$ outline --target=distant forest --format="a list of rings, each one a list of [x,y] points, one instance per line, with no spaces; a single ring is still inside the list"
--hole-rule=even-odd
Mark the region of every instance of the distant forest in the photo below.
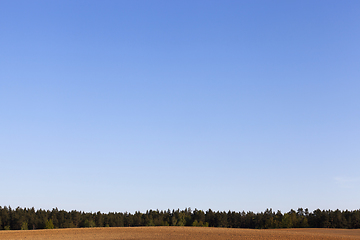
[[[215,212],[210,209],[205,212],[201,210],[192,210],[189,208],[182,210],[163,211],[155,210],[150,210],[145,213],[137,212],[133,214],[130,213],[110,212],[106,214],[101,212],[93,213],[88,213],[74,210],[69,212],[55,208],[51,210],[36,210],[33,208],[22,208],[18,207],[15,209],[0,206],[0,230],[17,230],[40,229],[95,227],[125,227],[148,226],[187,226],[210,227],[241,228],[263,229],[270,228],[360,228],[360,209],[352,211],[328,210],[323,210],[317,209],[310,213],[307,209],[300,208],[296,211],[292,210],[283,214],[279,211],[275,212],[270,209],[260,213],[249,212],[219,211]]]

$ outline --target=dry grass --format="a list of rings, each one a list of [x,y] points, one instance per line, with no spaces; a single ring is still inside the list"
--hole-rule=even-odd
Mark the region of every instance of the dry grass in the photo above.
[[[292,239],[296,240],[309,239],[360,239],[360,229],[353,230],[343,229],[271,229],[263,230],[241,229],[211,228],[185,227],[137,227],[127,228],[104,228],[70,229],[36,230],[8,231],[0,231],[0,239],[4,239],[11,240],[11,239],[38,240],[50,239],[54,240],[77,239],[75,240],[86,239],[99,239],[103,240],[128,239],[165,239],[169,240],[176,239],[192,239],[207,240],[218,239],[222,240],[233,239],[265,239],[269,240],[282,239]]]

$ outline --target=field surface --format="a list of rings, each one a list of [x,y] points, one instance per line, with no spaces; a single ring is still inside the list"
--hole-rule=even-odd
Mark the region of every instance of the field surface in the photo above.
[[[360,239],[360,229],[353,230],[343,229],[268,229],[264,230],[242,229],[211,228],[189,227],[135,227],[129,228],[124,227],[120,228],[99,228],[65,229],[40,230],[4,231],[0,231],[0,239],[15,240],[23,239],[30,240],[43,240],[47,239],[58,240],[73,239],[77,240],[84,239],[99,239],[103,240],[128,239],[167,239],[171,240],[180,239],[193,239],[206,240],[218,239],[222,240],[229,239],[267,239],[271,240],[280,239],[292,239],[297,240],[304,239]]]

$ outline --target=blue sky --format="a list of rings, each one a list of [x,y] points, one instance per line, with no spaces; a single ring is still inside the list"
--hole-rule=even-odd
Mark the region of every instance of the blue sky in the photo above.
[[[189,207],[206,210],[263,211],[268,207],[285,212],[300,207],[313,209],[359,209],[360,191],[360,97],[360,1],[14,1],[2,0],[0,4],[0,148],[1,182],[0,205],[87,211],[145,211],[149,209],[173,209]]]

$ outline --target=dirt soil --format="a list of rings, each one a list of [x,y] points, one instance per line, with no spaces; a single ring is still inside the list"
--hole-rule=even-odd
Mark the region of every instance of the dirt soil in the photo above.
[[[10,240],[14,239],[19,240],[43,240],[47,239],[58,240],[73,239],[77,240],[84,239],[116,240],[120,239],[124,240],[129,239],[162,239],[173,240],[184,239],[213,240],[217,239],[221,240],[236,239],[262,239],[273,240],[286,239],[303,240],[308,239],[315,240],[322,239],[326,240],[335,239],[360,239],[360,229],[351,230],[347,229],[266,229],[262,230],[244,229],[210,228],[192,227],[124,227],[120,228],[92,228],[70,229],[33,230],[20,230],[0,231],[0,239],[5,239]]]

